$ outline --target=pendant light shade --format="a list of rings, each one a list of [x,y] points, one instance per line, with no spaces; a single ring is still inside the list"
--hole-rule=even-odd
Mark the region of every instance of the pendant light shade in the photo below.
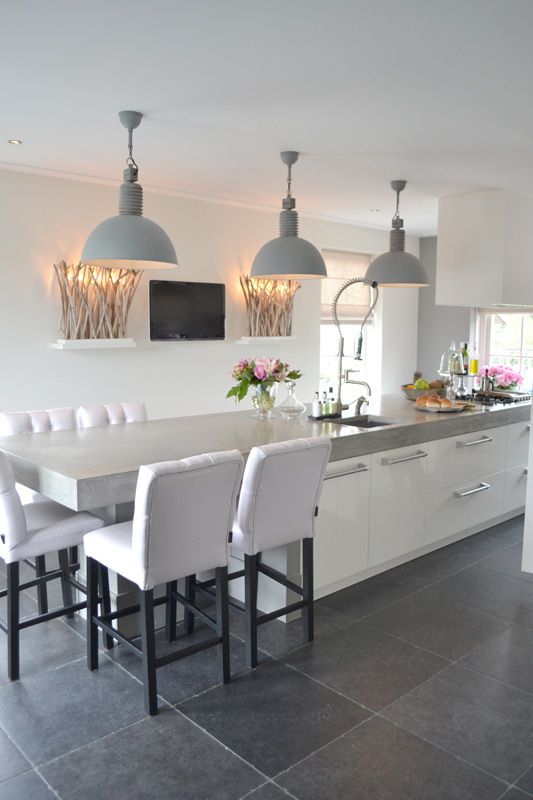
[[[251,271],[251,277],[295,280],[327,277],[327,272],[324,260],[319,250],[307,240],[298,237],[298,214],[295,208],[295,201],[291,193],[291,167],[298,159],[299,153],[294,151],[285,151],[280,154],[282,161],[288,166],[287,195],[282,202],[282,210],[280,214],[280,228],[279,237],[268,242],[259,250],[252,264]]]
[[[403,228],[403,221],[399,214],[399,195],[406,185],[406,181],[402,180],[391,181],[391,187],[396,193],[396,211],[392,221],[392,229],[390,233],[390,248],[388,252],[379,256],[372,261],[365,276],[368,281],[375,282],[382,287],[424,287],[429,285],[427,276],[424,266],[417,257],[405,251],[405,232]]]
[[[85,243],[81,256],[81,261],[98,266],[110,268],[143,269],[170,269],[177,266],[177,256],[170,238],[158,224],[142,216],[143,204],[143,187],[137,183],[138,175],[138,168],[132,156],[132,132],[141,122],[143,114],[133,111],[124,111],[119,114],[122,125],[128,129],[129,139],[128,144],[129,154],[119,197],[119,214],[100,223],[89,236]]]

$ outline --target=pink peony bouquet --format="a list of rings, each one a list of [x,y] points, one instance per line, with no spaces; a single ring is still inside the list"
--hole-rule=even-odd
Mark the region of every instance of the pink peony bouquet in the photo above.
[[[512,389],[517,387],[523,383],[524,379],[522,375],[517,371],[506,365],[497,365],[489,366],[487,365],[481,369],[479,375],[482,376],[486,375],[488,370],[488,375],[493,379],[495,388],[502,389]]]
[[[250,359],[241,359],[233,368],[232,376],[236,383],[227,393],[226,397],[235,397],[237,401],[241,401],[247,394],[249,387],[259,385],[269,386],[289,380],[298,380],[302,373],[298,370],[290,370],[289,365],[277,359],[263,358]]]

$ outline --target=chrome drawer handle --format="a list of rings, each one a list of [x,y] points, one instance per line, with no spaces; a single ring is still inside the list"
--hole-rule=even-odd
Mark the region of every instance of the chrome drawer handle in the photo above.
[[[427,457],[428,453],[425,451],[417,451],[417,453],[412,455],[393,459],[391,458],[382,458],[382,465],[387,466],[410,461]]]
[[[524,476],[527,476],[528,474],[528,468],[526,467],[523,472]]]
[[[361,463],[356,468],[342,472],[336,473],[326,476],[325,480],[329,480],[335,478],[359,473],[368,472],[370,468],[368,465]]]
[[[527,424],[526,426],[526,430],[529,432],[531,429],[531,424]]]
[[[485,443],[493,442],[493,438],[489,436],[483,436],[482,438],[469,442],[464,442],[458,441],[456,445],[458,449],[459,448],[465,448]]]
[[[454,492],[454,497],[461,498],[476,494],[487,490],[491,488],[489,484],[482,482],[477,488],[463,492],[458,491]]]

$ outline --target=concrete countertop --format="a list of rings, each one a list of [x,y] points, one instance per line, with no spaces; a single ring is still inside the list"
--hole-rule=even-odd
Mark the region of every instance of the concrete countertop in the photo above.
[[[395,424],[369,431],[331,422],[312,422],[306,418],[290,421],[277,417],[264,421],[256,420],[250,410],[151,421],[84,430],[60,431],[0,438],[0,446],[9,456],[18,481],[78,511],[133,501],[138,469],[141,464],[176,459],[196,454],[236,448],[246,455],[253,446],[303,437],[328,436],[332,441],[332,461],[420,443],[446,437],[529,420],[531,415],[531,402],[466,411],[456,414],[432,414],[416,410],[413,403],[401,395],[388,395],[372,402],[368,412],[399,420]]]

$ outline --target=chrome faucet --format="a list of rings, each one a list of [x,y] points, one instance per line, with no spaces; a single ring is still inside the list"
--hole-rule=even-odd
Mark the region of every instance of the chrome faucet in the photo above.
[[[366,388],[368,397],[371,397],[371,387],[367,382],[359,380],[353,380],[349,378],[349,374],[354,370],[344,370],[344,382],[348,384],[355,385],[360,385]]]
[[[358,416],[361,414],[361,409],[364,403],[368,404],[371,396],[371,387],[367,382],[359,380],[351,380],[349,377],[349,373],[353,370],[345,370],[345,374],[344,379],[346,383],[354,385],[360,385],[367,389],[367,396],[361,395],[357,400],[351,402],[355,402],[355,415]]]
[[[363,396],[361,396],[357,399],[355,407],[355,416],[360,416],[361,414],[361,409],[363,405],[364,404],[368,404],[369,401],[367,397]]]
[[[343,369],[344,345],[344,338],[342,334],[341,323],[338,317],[337,310],[339,299],[343,292],[351,286],[360,283],[365,284],[369,286],[373,295],[369,309],[361,325],[357,348],[357,351],[354,357],[356,361],[361,360],[361,355],[363,340],[363,328],[374,309],[378,299],[378,292],[377,283],[369,281],[362,277],[355,277],[344,282],[335,295],[331,307],[331,312],[333,321],[337,327],[339,339],[337,381],[337,397],[336,410],[338,414],[350,407],[343,403],[341,396],[343,382],[353,384],[358,384],[366,387],[369,398],[371,395],[371,388],[366,382],[350,379],[350,373],[356,370]]]

